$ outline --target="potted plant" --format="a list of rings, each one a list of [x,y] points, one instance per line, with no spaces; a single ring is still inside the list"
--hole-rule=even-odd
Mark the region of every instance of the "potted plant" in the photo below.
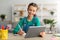
[[[47,19],[42,20],[44,21],[44,24],[49,24],[49,20]]]
[[[54,13],[54,11],[50,11],[50,14],[53,15]]]
[[[6,16],[5,14],[1,14],[0,17],[3,22]]]
[[[44,24],[50,24],[50,32],[52,29],[53,27],[54,29],[56,22],[54,22],[54,19],[44,19],[43,22],[44,20]]]
[[[53,18],[51,21],[50,19],[50,30],[51,30],[55,27],[56,21],[55,23]]]

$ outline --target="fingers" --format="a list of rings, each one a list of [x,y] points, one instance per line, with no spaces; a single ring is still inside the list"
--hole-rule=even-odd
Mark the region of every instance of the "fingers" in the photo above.
[[[45,32],[40,32],[40,34],[43,38],[45,36]]]
[[[23,35],[25,32],[22,30],[21,29],[18,33],[19,35]]]

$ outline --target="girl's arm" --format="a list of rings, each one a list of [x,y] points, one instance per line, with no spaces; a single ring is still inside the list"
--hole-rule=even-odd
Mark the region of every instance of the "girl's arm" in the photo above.
[[[24,19],[20,20],[16,26],[13,31],[14,34],[18,33],[22,28],[23,24],[23,20]]]

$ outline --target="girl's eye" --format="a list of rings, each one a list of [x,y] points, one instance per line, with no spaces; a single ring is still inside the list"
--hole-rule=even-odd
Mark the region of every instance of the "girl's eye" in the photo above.
[[[32,11],[30,8],[29,11]]]
[[[32,11],[35,12],[35,10]]]
[[[35,10],[31,10],[31,9],[29,10],[35,12]]]

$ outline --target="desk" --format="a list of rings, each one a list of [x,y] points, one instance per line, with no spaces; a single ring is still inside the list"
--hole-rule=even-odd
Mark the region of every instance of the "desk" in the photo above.
[[[17,35],[16,36],[11,33],[9,33],[9,37],[8,40],[52,40],[50,39],[54,36],[51,34],[45,34],[47,35],[43,38],[39,37],[29,38],[24,38],[23,36]],[[60,40],[60,38],[58,39],[58,37],[54,37],[56,38],[59,40]]]

